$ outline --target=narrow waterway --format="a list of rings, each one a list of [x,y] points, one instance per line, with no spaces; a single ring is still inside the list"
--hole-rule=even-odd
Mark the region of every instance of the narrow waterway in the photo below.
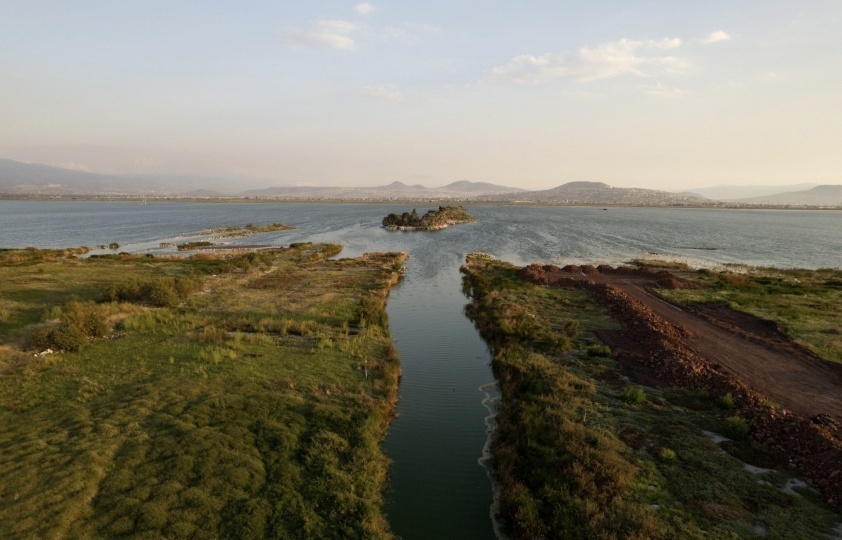
[[[466,299],[461,293],[460,267],[464,254],[427,249],[421,244],[407,262],[406,277],[391,293],[387,308],[391,334],[401,358],[403,373],[396,418],[384,445],[385,452],[393,461],[391,469],[391,489],[387,499],[387,514],[394,532],[404,540],[437,538],[490,539],[495,537],[491,516],[492,492],[487,470],[488,460],[483,458],[496,391],[487,347],[463,312]]]

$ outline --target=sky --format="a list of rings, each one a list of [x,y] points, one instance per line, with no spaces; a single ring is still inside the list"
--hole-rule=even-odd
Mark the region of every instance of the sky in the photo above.
[[[824,0],[632,1],[499,0],[355,1],[285,0],[224,1],[0,0],[0,157],[94,172],[128,174],[183,174],[229,178],[236,187],[283,185],[380,185],[396,181],[437,187],[461,179],[543,190],[571,181],[599,181],[615,186],[675,190],[717,185],[779,185],[805,182],[842,184],[842,2]]]

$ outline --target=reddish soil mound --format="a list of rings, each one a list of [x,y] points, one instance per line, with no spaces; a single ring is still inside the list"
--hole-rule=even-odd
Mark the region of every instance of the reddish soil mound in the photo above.
[[[838,390],[842,385],[842,367],[824,361],[790,341],[779,327],[722,306],[704,306],[692,311],[665,302],[651,292],[660,286],[688,287],[694,284],[663,271],[600,267],[597,275],[584,273],[583,267],[567,267],[557,272],[534,265],[521,269],[518,276],[534,283],[575,287],[588,291],[625,329],[602,334],[622,364],[643,384],[652,384],[655,380],[665,385],[708,389],[714,396],[732,395],[735,405],[734,412],[749,422],[755,440],[785,452],[793,465],[799,468],[813,485],[823,492],[831,504],[838,505],[842,500],[842,444],[837,437],[838,423],[842,416],[842,399]],[[767,395],[790,410],[770,408]]]

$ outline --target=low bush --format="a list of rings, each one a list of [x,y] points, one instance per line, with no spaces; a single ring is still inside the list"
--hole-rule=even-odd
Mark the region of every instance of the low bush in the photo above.
[[[602,344],[597,344],[595,345],[591,345],[586,348],[586,353],[588,357],[602,357],[611,358],[611,350],[609,346]]]
[[[198,274],[186,274],[175,278],[167,277],[161,277],[149,280],[130,279],[111,286],[104,291],[103,301],[120,302],[145,302],[157,307],[174,307],[202,288],[204,279]]]
[[[51,349],[72,352],[82,349],[88,342],[90,338],[99,338],[107,335],[110,330],[106,317],[101,307],[92,302],[71,302],[62,310],[58,310],[59,325],[50,327],[45,327],[36,331],[30,340],[29,348],[40,350]]]
[[[724,409],[729,409],[733,408],[734,404],[734,400],[733,396],[730,392],[718,398],[717,403],[718,406]]]
[[[660,449],[658,453],[658,457],[661,461],[668,462],[675,461],[677,458],[675,451],[669,448],[664,447]]]
[[[738,416],[728,416],[723,422],[720,427],[720,432],[725,436],[735,440],[741,440],[746,438],[749,434],[750,428],[747,422],[742,418]]]
[[[638,387],[627,387],[623,392],[623,399],[625,403],[632,404],[640,404],[645,402],[647,398],[645,392],[642,388]]]

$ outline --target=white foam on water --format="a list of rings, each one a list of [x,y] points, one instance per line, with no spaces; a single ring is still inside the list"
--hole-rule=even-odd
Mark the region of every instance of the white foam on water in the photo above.
[[[492,504],[490,508],[490,516],[495,536],[499,540],[509,540],[502,530],[502,525],[499,520],[499,514],[501,487],[497,481],[492,468],[491,442],[496,426],[497,404],[500,400],[499,391],[497,382],[490,382],[479,387],[479,391],[484,394],[482,404],[488,411],[485,421],[487,438],[482,449],[481,457],[477,460],[478,464],[484,468],[492,486]]]

